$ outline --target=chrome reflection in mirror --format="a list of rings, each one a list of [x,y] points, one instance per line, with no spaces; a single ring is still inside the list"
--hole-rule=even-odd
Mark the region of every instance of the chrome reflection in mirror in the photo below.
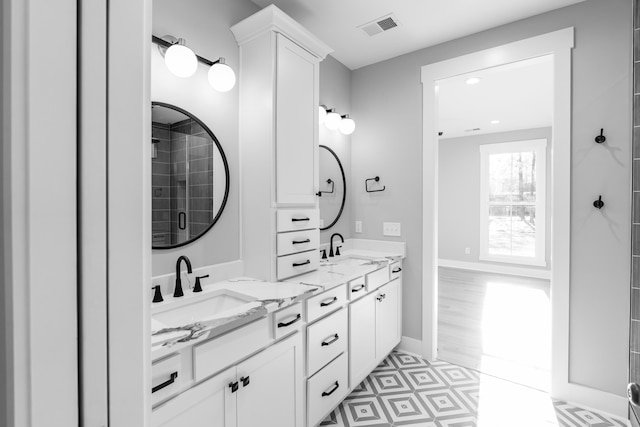
[[[152,102],[152,249],[174,248],[185,245],[204,235],[217,221],[225,207],[229,191],[229,171],[226,157],[219,142],[211,130],[199,119],[181,108],[161,102]]]
[[[340,160],[334,151],[325,145],[319,145],[319,169],[320,173],[319,180],[320,189],[318,193],[319,199],[319,207],[321,223],[326,224],[319,230],[326,230],[334,226],[340,218],[344,208],[346,197],[346,182],[344,170]]]

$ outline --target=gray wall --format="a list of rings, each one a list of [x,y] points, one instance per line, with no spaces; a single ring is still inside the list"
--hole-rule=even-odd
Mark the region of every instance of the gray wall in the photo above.
[[[7,63],[6,58],[5,43],[6,37],[5,30],[7,26],[4,20],[5,15],[4,10],[6,6],[6,2],[0,3],[0,20],[3,34],[0,46],[0,85],[0,122],[0,131],[4,135],[0,144],[0,199],[2,202],[0,209],[0,276],[3,284],[0,288],[0,304],[2,304],[0,311],[0,425],[9,425],[7,406],[8,404],[8,376],[7,353],[9,350],[8,345],[7,326],[7,311],[8,305],[6,289],[5,254],[5,218],[4,211],[7,204],[5,198],[5,192],[4,188],[6,182],[4,161],[7,157],[6,146],[4,143],[6,133],[4,125],[4,108],[5,99],[4,95],[5,69]]]
[[[218,138],[228,160],[230,172],[230,189],[227,204],[220,218],[213,228],[202,237],[190,244],[179,248],[153,251],[152,272],[154,276],[173,272],[178,255],[186,254],[192,262],[194,268],[236,260],[240,258],[239,221],[239,192],[238,105],[239,100],[238,85],[226,93],[215,92],[209,85],[206,74],[208,70],[204,65],[200,65],[197,73],[190,78],[181,79],[172,75],[167,69],[157,49],[152,46],[151,91],[152,100],[170,103],[189,111],[203,121]],[[259,10],[258,6],[248,0],[190,0],[187,5],[173,0],[153,0],[152,33],[160,37],[167,35],[184,38],[188,46],[201,56],[211,60],[224,56],[227,64],[235,70],[237,79],[239,54],[238,46],[229,28],[236,23]]]
[[[572,192],[570,344],[570,381],[624,396],[628,351],[630,212],[629,202],[631,103],[631,0],[591,0],[355,70],[352,76],[352,106],[359,128],[352,138],[352,218],[364,221],[362,238],[404,240],[407,244],[407,258],[404,265],[403,334],[416,339],[421,339],[422,295],[421,237],[422,233],[422,107],[421,66],[571,26],[575,27],[576,43],[572,58]],[[364,179],[379,174],[388,191],[367,195],[361,185]],[[382,221],[398,221],[402,223],[402,237],[390,239],[382,236]],[[607,133],[607,143],[599,146],[592,141],[602,126]],[[607,206],[601,212],[593,208],[592,203],[601,193]]]
[[[321,145],[327,146],[333,150],[340,159],[344,169],[347,185],[346,200],[344,210],[337,223],[331,228],[320,232],[321,242],[327,244],[332,233],[340,233],[345,239],[351,237],[352,221],[351,215],[353,199],[350,189],[351,175],[351,140],[353,135],[344,135],[338,130],[329,130],[323,125],[319,126],[319,141]],[[330,108],[335,108],[339,114],[351,114],[351,71],[331,56],[327,56],[320,64],[320,72],[319,95],[320,103]],[[358,126],[358,120],[355,116],[356,126]]]
[[[480,224],[478,218],[480,206],[480,145],[488,144],[545,138],[547,142],[547,185],[546,198],[547,202],[546,217],[546,268],[530,266],[528,268],[549,270],[550,264],[550,200],[551,192],[550,153],[552,149],[551,128],[540,128],[456,138],[439,139],[439,159],[438,242],[439,258],[444,259],[471,262],[478,262],[497,265],[498,264],[479,260],[480,237]],[[470,254],[465,254],[464,248],[471,248]]]

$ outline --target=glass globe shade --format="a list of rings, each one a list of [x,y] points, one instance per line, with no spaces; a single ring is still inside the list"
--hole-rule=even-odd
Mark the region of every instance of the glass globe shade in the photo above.
[[[341,121],[341,117],[338,113],[334,112],[329,112],[325,120],[325,125],[328,129],[333,130],[334,130],[338,129]]]
[[[165,53],[165,62],[169,70],[176,76],[184,78],[192,76],[196,72],[198,63],[196,56],[192,50],[182,44],[176,43],[168,48]]]
[[[319,106],[319,124],[323,124],[325,121],[327,116],[327,112],[325,108],[323,106]]]
[[[339,125],[339,128],[340,132],[346,135],[349,135],[353,133],[355,129],[355,124],[354,120],[348,117],[342,119]]]
[[[210,67],[208,74],[208,80],[211,86],[217,91],[222,92],[226,92],[230,90],[234,87],[236,81],[236,77],[234,72],[232,68],[222,62],[218,62]]]

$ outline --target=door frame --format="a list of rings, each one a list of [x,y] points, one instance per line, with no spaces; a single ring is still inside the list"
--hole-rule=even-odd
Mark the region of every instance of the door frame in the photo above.
[[[422,356],[429,361],[436,359],[437,339],[437,308],[438,294],[437,283],[438,261],[438,162],[437,97],[436,82],[442,79],[545,55],[553,55],[554,90],[553,95],[553,118],[551,160],[551,177],[553,184],[551,191],[551,300],[552,316],[551,395],[556,398],[585,405],[614,414],[622,415],[626,409],[624,398],[576,384],[570,382],[569,371],[570,250],[571,84],[572,78],[571,51],[574,46],[574,27],[564,29],[424,66],[421,70],[421,80],[423,87],[423,270]]]

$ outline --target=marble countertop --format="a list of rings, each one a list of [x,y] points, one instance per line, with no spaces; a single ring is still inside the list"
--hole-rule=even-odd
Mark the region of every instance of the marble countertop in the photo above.
[[[348,250],[341,255],[321,261],[319,269],[302,275],[287,279],[287,282],[318,287],[323,291],[333,288],[354,279],[384,267],[403,258],[401,254],[393,254],[385,252],[381,252],[365,250]]]
[[[199,293],[185,292],[185,296],[179,298],[167,297],[164,302],[152,303],[151,310],[152,315],[151,326],[151,345],[152,359],[156,359],[184,347],[225,333],[280,309],[296,303],[322,291],[320,287],[306,284],[280,282],[274,283],[248,278],[239,278],[203,285],[203,292]],[[198,311],[195,305],[204,304],[222,294],[238,301],[236,307],[222,309],[214,314],[210,314],[190,317],[189,313]],[[189,312],[180,308],[190,306]],[[239,298],[247,298],[245,302]]]

